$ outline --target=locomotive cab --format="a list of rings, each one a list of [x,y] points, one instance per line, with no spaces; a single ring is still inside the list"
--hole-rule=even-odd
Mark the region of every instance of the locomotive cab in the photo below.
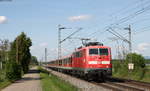
[[[87,68],[87,73],[93,77],[94,77],[96,76],[92,76],[95,75],[99,77],[104,78],[104,76],[110,76],[112,75],[112,71],[111,56],[111,48],[106,46],[100,45],[90,45],[88,46],[87,47],[87,58],[86,56],[87,60],[87,66],[88,70]]]

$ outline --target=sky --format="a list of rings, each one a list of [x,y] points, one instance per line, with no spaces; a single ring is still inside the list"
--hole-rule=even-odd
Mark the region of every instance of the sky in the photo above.
[[[35,56],[41,61],[44,57],[44,49],[47,48],[48,50],[48,60],[57,59],[58,29],[58,25],[61,25],[62,27],[71,28],[62,30],[61,36],[62,40],[72,33],[80,28],[83,29],[78,32],[72,36],[74,38],[69,39],[62,43],[62,54],[63,56],[71,53],[76,48],[82,45],[81,40],[76,38],[92,38],[93,41],[96,40],[103,43],[103,44],[112,48],[112,55],[114,59],[117,54],[117,49],[120,50],[124,49],[128,50],[128,44],[119,39],[115,36],[107,31],[105,31],[111,27],[122,36],[126,39],[128,39],[128,31],[123,29],[131,25],[132,37],[132,51],[143,55],[144,56],[150,56],[150,42],[149,38],[150,30],[149,32],[150,26],[150,0],[43,0],[0,0],[0,39],[8,39],[12,41],[22,32],[26,32],[27,36],[31,38],[32,42],[31,53]]]

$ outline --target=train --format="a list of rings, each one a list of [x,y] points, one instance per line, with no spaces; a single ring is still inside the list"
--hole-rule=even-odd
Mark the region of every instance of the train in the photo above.
[[[83,46],[82,46],[78,48],[72,53],[68,56],[61,58],[62,59],[53,60],[48,63],[48,67],[54,70],[65,73],[73,75],[80,77],[82,77],[88,80],[92,80],[94,79],[102,81],[104,81],[107,77],[112,75],[112,71],[111,52],[111,48],[107,46],[104,46],[102,43],[98,42],[90,42]]]

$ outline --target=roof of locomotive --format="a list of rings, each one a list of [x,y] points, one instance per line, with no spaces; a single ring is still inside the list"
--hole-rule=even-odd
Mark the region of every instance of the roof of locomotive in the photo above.
[[[84,46],[77,49],[74,51],[79,51],[84,49],[95,48],[111,48],[107,46],[95,45],[93,46]]]

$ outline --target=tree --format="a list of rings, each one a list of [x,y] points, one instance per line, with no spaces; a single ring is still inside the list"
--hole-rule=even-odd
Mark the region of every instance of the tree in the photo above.
[[[21,65],[22,69],[24,73],[28,72],[30,60],[31,60],[30,46],[32,45],[31,39],[28,37],[26,35],[23,31],[14,41],[13,43],[12,41],[10,55],[10,60],[13,60],[17,62],[15,63],[19,63],[17,64]]]
[[[4,68],[3,67],[3,63],[7,61],[8,59],[8,52],[10,48],[9,47],[10,44],[8,40],[7,39],[1,40],[0,38],[0,69]]]
[[[21,74],[22,72],[26,73],[27,72],[29,68],[29,64],[31,59],[31,55],[29,47],[33,44],[32,43],[30,39],[30,37],[29,39],[23,31],[18,37],[17,35],[17,38],[11,43],[11,47],[9,53],[9,58],[8,56],[9,60],[6,62],[5,69],[6,67],[5,72],[6,74],[5,75],[6,79],[10,80],[8,81],[13,81],[17,79],[21,78]],[[6,49],[6,45],[3,47],[1,48]]]
[[[134,65],[135,69],[140,68],[144,68],[145,66],[145,60],[143,56],[139,54],[133,53],[131,53],[127,55],[126,60],[129,64],[130,63],[131,59]]]

